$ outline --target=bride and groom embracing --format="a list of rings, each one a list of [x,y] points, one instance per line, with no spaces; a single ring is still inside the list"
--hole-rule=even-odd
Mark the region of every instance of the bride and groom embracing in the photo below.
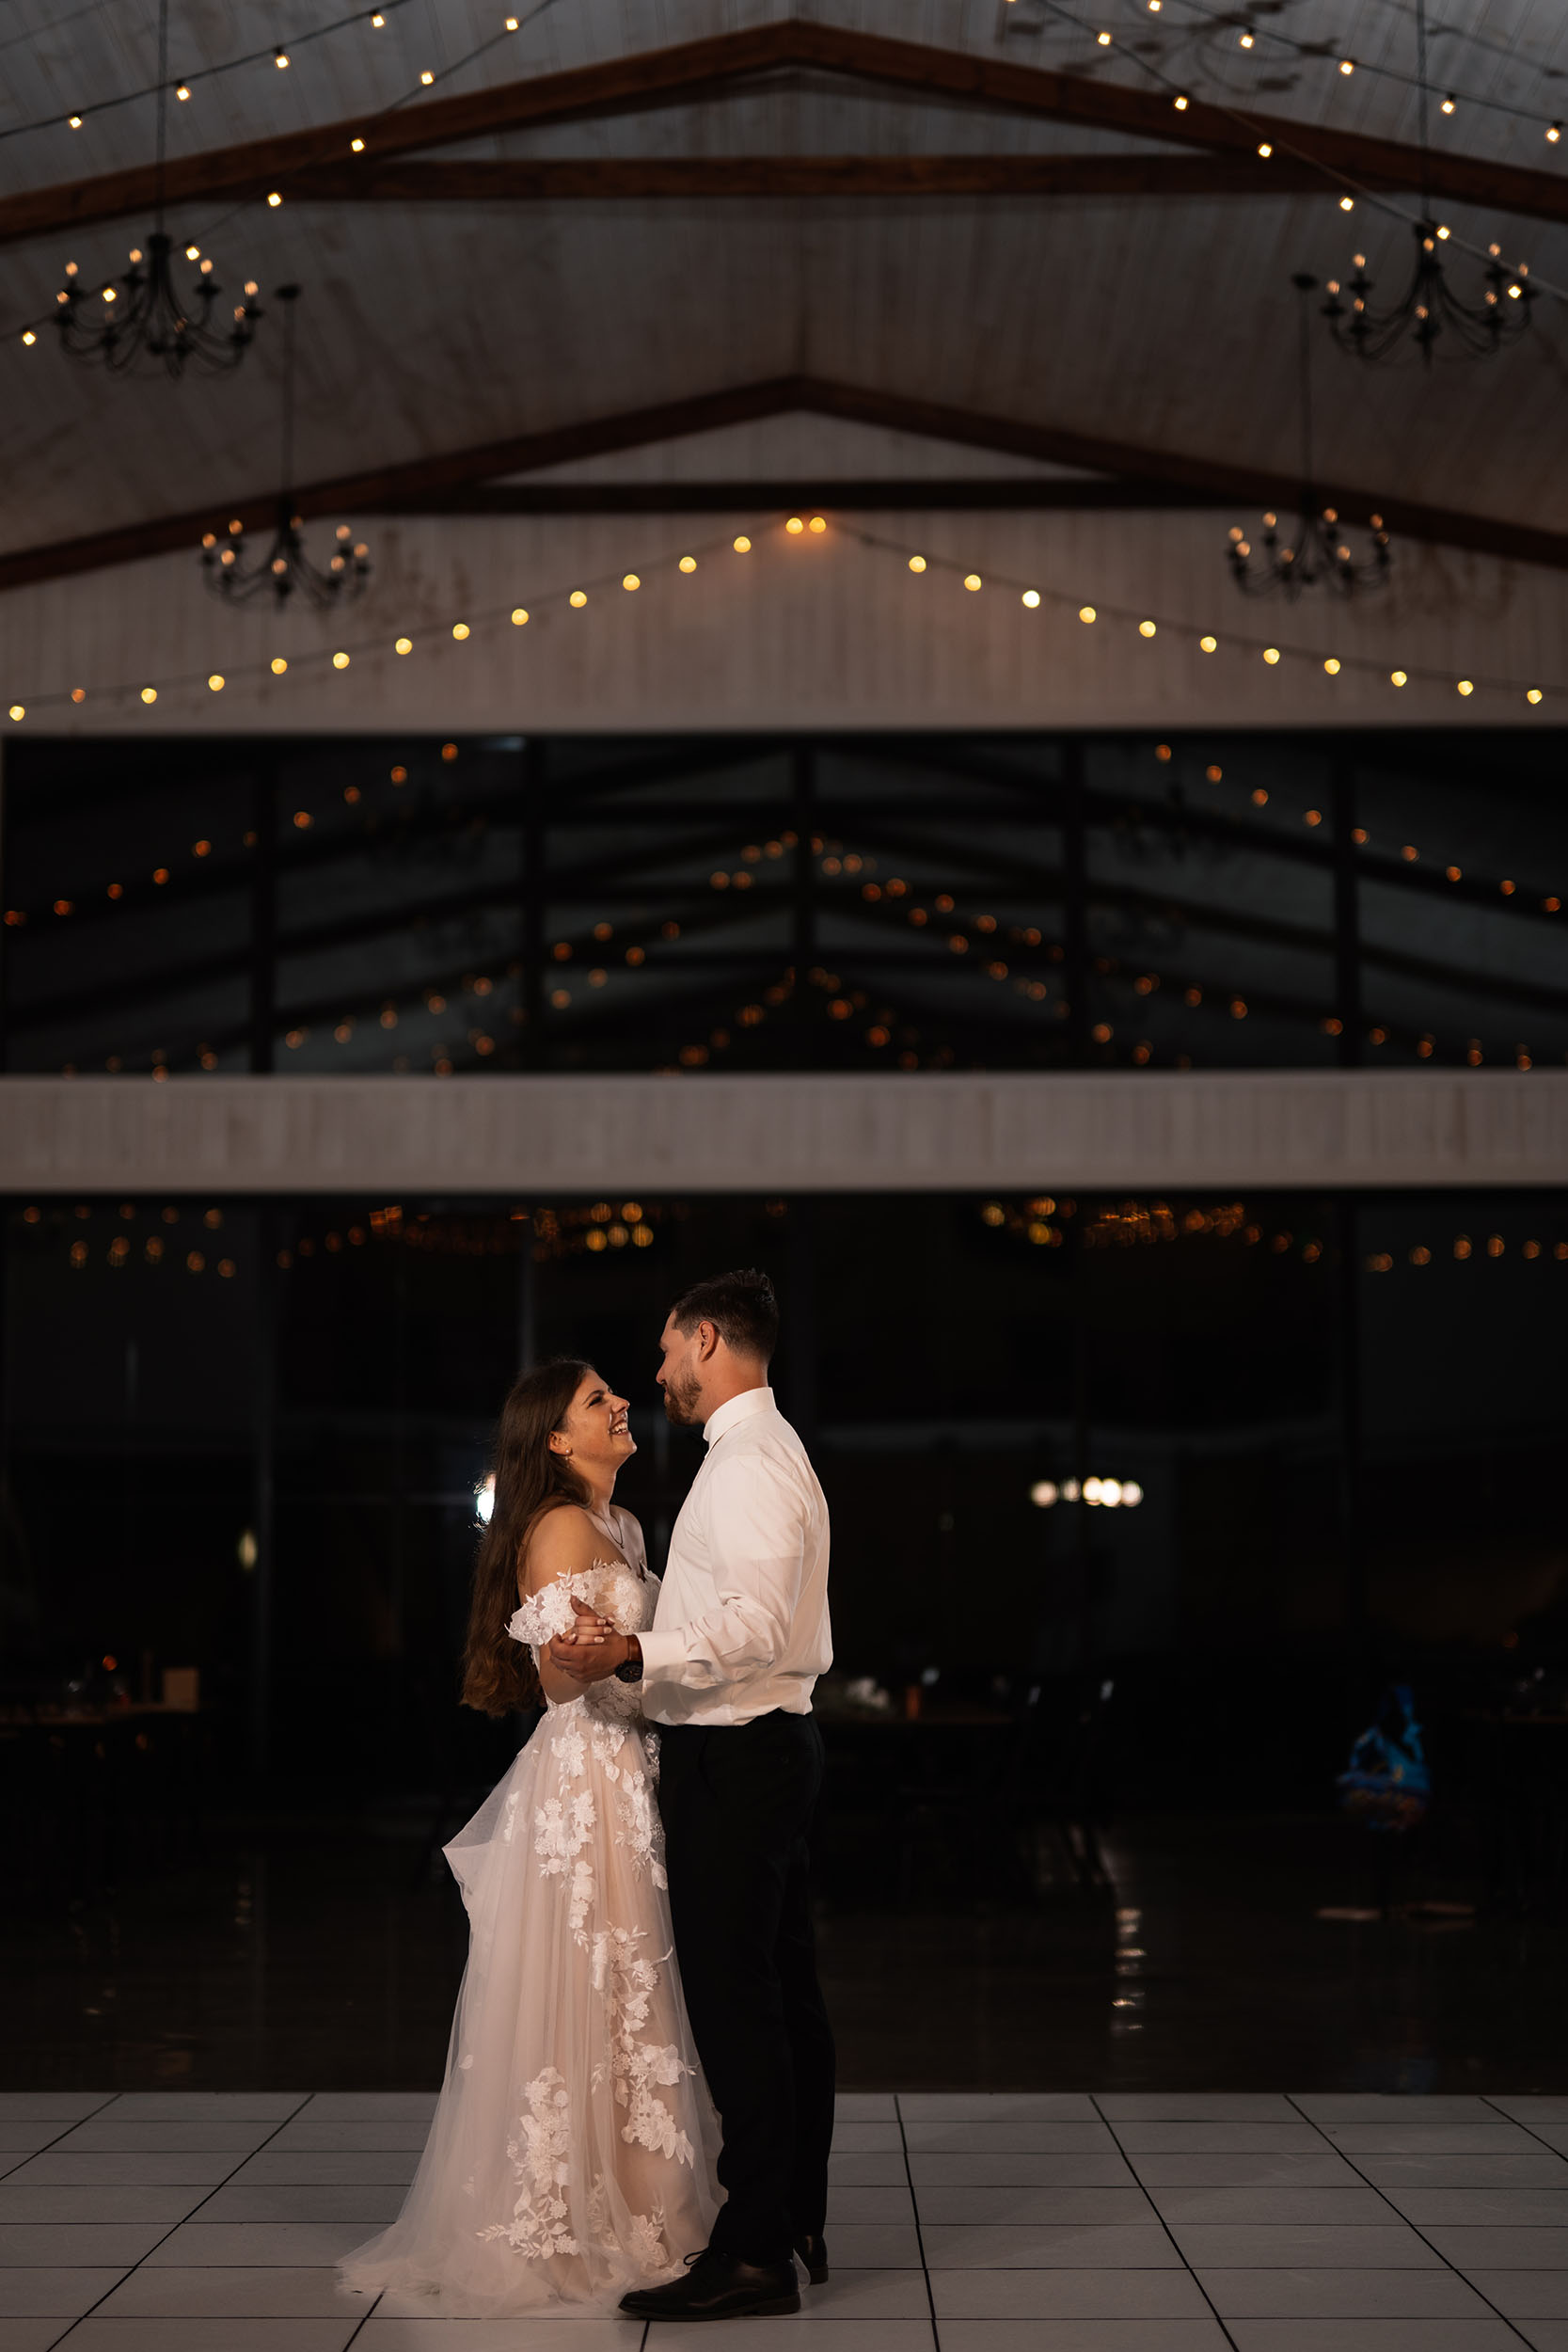
[[[469,1912],[470,1946],[440,2097],[422,2158],[398,2221],[341,2265],[346,2284],[425,2295],[443,2314],[499,2316],[611,2296],[636,2319],[706,2320],[799,2310],[798,2253],[813,2284],[829,2275],[823,2234],[835,2077],[832,2038],[816,1980],[807,1888],[807,1833],[824,1768],[812,1687],[831,1662],[828,1508],[805,1451],[766,1385],[779,1313],[768,1277],[743,1270],[698,1283],[670,1310],[657,1378],[672,1422],[702,1425],[708,1449],[673,1530],[663,1585],[648,1572],[638,1522],[611,1501],[617,1471],[634,1451],[626,1403],[586,1362],[553,1362],[521,1376],[506,1400],[496,1446],[494,1507],[478,1560],[466,1660],[464,1700],[495,1715],[544,1696],[548,1710],[503,1781],[446,1851]]]

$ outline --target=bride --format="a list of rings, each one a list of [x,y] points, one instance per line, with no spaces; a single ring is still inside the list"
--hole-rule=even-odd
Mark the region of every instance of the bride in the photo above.
[[[585,1688],[540,1661],[548,1640],[574,1625],[573,1595],[623,1633],[646,1629],[657,1597],[637,1520],[610,1503],[618,1470],[635,1450],[626,1406],[585,1362],[551,1362],[520,1377],[506,1399],[497,1437],[493,1513],[479,1552],[465,1661],[464,1703],[496,1716],[545,1698],[548,1710],[504,1779],[446,1851],[469,1915],[470,1944],[443,2085],[424,2153],[398,2220],[340,2265],[345,2285],[425,2295],[443,2316],[502,2316],[610,2296],[680,2274],[684,2256],[705,2246],[720,2200],[713,2182],[718,2126],[698,2067],[675,1964],[657,1804],[657,1738],[642,1722],[638,1691],[612,1677]]]

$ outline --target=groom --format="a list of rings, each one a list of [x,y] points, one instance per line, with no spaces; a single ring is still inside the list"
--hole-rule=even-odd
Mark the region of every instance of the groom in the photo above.
[[[807,1831],[823,1778],[823,1744],[811,1707],[813,1684],[832,1660],[828,1603],[829,1522],[825,1499],[799,1436],[778,1411],[767,1375],[778,1330],[778,1303],[767,1275],[748,1269],[715,1277],[688,1290],[669,1311],[657,1377],[672,1423],[702,1426],[708,1450],[676,1522],[653,1627],[639,1638],[588,1625],[551,1645],[551,1661],[586,1682],[609,1674],[645,1685],[644,1712],[661,1730],[660,1806],[677,1954],[693,2034],[723,2130],[718,2177],[726,2194],[708,2246],[678,2280],[626,2296],[620,2309],[641,2319],[707,2320],[799,2310],[794,2249],[815,2285],[828,2278],[824,2228],[834,2091],[834,2047],[816,1974],[807,1883]]]

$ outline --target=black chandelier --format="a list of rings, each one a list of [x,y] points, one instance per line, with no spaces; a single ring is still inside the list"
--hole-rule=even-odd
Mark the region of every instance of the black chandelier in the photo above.
[[[279,609],[297,596],[320,608],[352,601],[363,593],[371,569],[368,546],[354,542],[351,526],[342,523],[336,531],[337,545],[325,570],[312,562],[304,545],[301,516],[293,511],[293,475],[295,357],[294,309],[301,288],[291,283],[276,290],[276,298],[283,307],[284,331],[281,473],[272,541],[262,555],[247,564],[243,525],[230,523],[227,543],[220,548],[215,532],[203,534],[201,563],[206,582],[230,602],[241,603],[268,589]]]
[[[1299,525],[1292,538],[1282,545],[1277,513],[1265,513],[1259,540],[1253,544],[1239,526],[1230,528],[1227,556],[1233,579],[1243,593],[1254,596],[1279,594],[1291,601],[1322,581],[1345,597],[1377,591],[1386,585],[1391,564],[1389,535],[1378,515],[1369,517],[1373,540],[1370,550],[1358,556],[1346,537],[1337,508],[1323,505],[1314,485],[1310,387],[1311,331],[1307,306],[1318,281],[1307,273],[1294,273],[1291,281],[1298,294],[1298,353],[1303,488],[1299,503]]]
[[[130,373],[143,360],[162,364],[169,374],[180,378],[188,368],[210,374],[237,368],[253,340],[255,322],[263,314],[255,306],[256,283],[246,283],[244,301],[233,306],[231,320],[225,325],[213,315],[222,293],[210,258],[202,258],[194,243],[184,247],[187,260],[200,260],[199,274],[188,295],[182,295],[174,284],[174,242],[164,230],[167,70],[167,0],[160,0],[155,224],[144,249],[135,246],[119,287],[101,288],[102,312],[87,310],[89,295],[75,262],[68,264],[66,285],[56,294],[56,323],[64,349],[78,360],[103,364],[115,373]]]
[[[1418,138],[1421,160],[1421,215],[1413,225],[1416,251],[1414,271],[1402,295],[1387,309],[1373,307],[1374,281],[1367,276],[1367,255],[1355,254],[1352,278],[1329,280],[1323,314],[1338,347],[1367,363],[1398,362],[1413,343],[1425,366],[1437,355],[1458,359],[1492,357],[1528,329],[1535,294],[1525,263],[1513,270],[1503,265],[1501,246],[1492,243],[1480,303],[1463,303],[1450,286],[1438,250],[1450,232],[1433,219],[1428,166],[1428,90],[1424,0],[1417,0]]]

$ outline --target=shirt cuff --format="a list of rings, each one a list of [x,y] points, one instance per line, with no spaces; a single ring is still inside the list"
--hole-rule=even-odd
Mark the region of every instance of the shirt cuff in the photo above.
[[[686,1661],[686,1649],[683,1637],[679,1629],[670,1629],[661,1633],[651,1629],[638,1636],[642,1658],[644,1681],[679,1678],[680,1672]]]

